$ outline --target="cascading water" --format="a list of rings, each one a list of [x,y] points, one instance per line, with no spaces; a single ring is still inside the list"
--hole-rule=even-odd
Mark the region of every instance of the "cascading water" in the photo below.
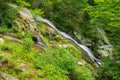
[[[78,43],[78,42],[69,35],[64,32],[61,31],[57,29],[53,23],[46,19],[41,18],[40,16],[36,16],[36,20],[42,22],[43,22],[47,24],[52,28],[55,30],[59,33],[66,38],[70,40],[75,44],[78,46],[76,47],[78,47],[84,51],[86,53],[82,53],[87,55],[87,57],[91,60],[89,61],[87,58],[88,61],[94,63],[96,66],[102,65],[100,64],[102,63],[101,60],[97,59],[93,54],[92,52],[88,47]]]

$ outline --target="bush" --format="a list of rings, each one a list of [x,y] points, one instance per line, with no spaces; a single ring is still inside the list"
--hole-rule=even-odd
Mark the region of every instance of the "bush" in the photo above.
[[[62,75],[63,76],[63,80],[65,79],[66,80],[79,80],[83,79],[84,80],[88,80],[89,77],[89,80],[94,80],[94,79],[91,74],[93,73],[87,72],[88,71],[84,69],[86,68],[81,68],[77,66],[77,61],[79,57],[78,56],[80,55],[78,51],[74,48],[70,48],[64,49],[57,48],[53,50],[51,51],[52,50],[48,50],[48,52],[46,54],[42,55],[37,55],[36,53],[36,58],[33,63],[34,63],[34,65],[36,69],[41,69],[39,70],[43,71],[43,74],[40,75],[43,77],[45,77],[45,80],[47,79],[51,79],[55,77],[57,80],[61,80]]]

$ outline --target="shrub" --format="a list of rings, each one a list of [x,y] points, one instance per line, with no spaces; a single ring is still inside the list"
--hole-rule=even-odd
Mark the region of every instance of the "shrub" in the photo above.
[[[52,50],[48,50],[48,52],[46,54],[42,55],[36,54],[36,56],[35,54],[36,58],[33,63],[34,63],[34,65],[36,69],[41,69],[39,70],[43,71],[42,77],[44,77],[48,79],[52,79],[54,77],[59,80],[61,80],[62,75],[65,80],[67,80],[71,79],[72,80],[82,80],[80,79],[87,80],[94,80],[94,79],[91,74],[93,73],[87,72],[88,71],[84,69],[86,68],[81,68],[77,66],[77,61],[79,57],[78,57],[80,53],[74,48],[70,48],[64,49],[57,48],[53,50],[51,51]]]

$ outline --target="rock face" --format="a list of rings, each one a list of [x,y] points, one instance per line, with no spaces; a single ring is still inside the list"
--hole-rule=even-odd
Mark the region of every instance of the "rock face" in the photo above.
[[[34,48],[41,52],[47,51],[46,50],[46,46],[44,42],[40,36],[39,33],[35,33],[31,35],[32,37],[33,42],[34,40]]]
[[[94,48],[93,44],[97,44],[97,48],[99,49],[96,50],[98,55],[103,56],[108,56],[108,55],[113,53],[113,47],[110,43],[107,37],[108,36],[106,36],[104,31],[98,27],[97,28],[98,35],[102,38],[98,40],[97,39],[98,43],[95,43],[93,42],[89,39],[80,34],[74,33],[75,37],[83,44],[84,44],[89,47],[93,46]]]
[[[35,22],[33,18],[33,16],[29,10],[25,8],[23,8],[23,9],[19,11],[18,17],[20,18],[22,22],[21,21],[22,25],[21,26],[17,25],[21,28],[18,28],[24,30],[28,29],[33,32],[37,32],[38,30]],[[18,23],[15,24],[17,24],[19,23],[16,21],[14,21]]]
[[[13,21],[14,25],[18,27],[18,31],[23,33],[24,34],[26,30],[30,30],[31,34],[31,38],[32,38],[35,44],[34,47],[39,50],[39,51],[42,50],[42,51],[46,50],[45,47],[46,49],[46,45],[40,36],[38,29],[36,25],[36,21],[35,23],[32,13],[28,10],[29,9],[23,8],[19,11],[18,16],[18,18],[20,19],[16,20]],[[37,45],[37,48],[36,47]]]
[[[18,80],[18,79],[8,74],[1,72],[0,73],[0,80]]]
[[[99,34],[100,37],[101,35],[101,40],[99,40],[97,53],[102,56],[108,56],[108,55],[113,53],[113,47],[110,43],[107,37],[108,36],[106,36],[104,31],[98,27],[97,26],[97,30]]]

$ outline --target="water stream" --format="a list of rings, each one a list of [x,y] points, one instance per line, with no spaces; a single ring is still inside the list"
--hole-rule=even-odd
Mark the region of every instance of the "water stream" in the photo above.
[[[94,56],[92,52],[87,46],[80,44],[74,39],[69,35],[64,32],[61,31],[57,29],[53,23],[47,19],[44,19],[39,16],[36,16],[36,20],[40,22],[43,22],[47,24],[56,31],[66,38],[70,40],[78,47],[84,51],[83,54],[87,56],[87,60],[95,65],[96,66],[97,66],[101,65],[102,61],[101,63],[101,60],[100,60]],[[88,59],[89,59],[90,60],[88,60]]]

